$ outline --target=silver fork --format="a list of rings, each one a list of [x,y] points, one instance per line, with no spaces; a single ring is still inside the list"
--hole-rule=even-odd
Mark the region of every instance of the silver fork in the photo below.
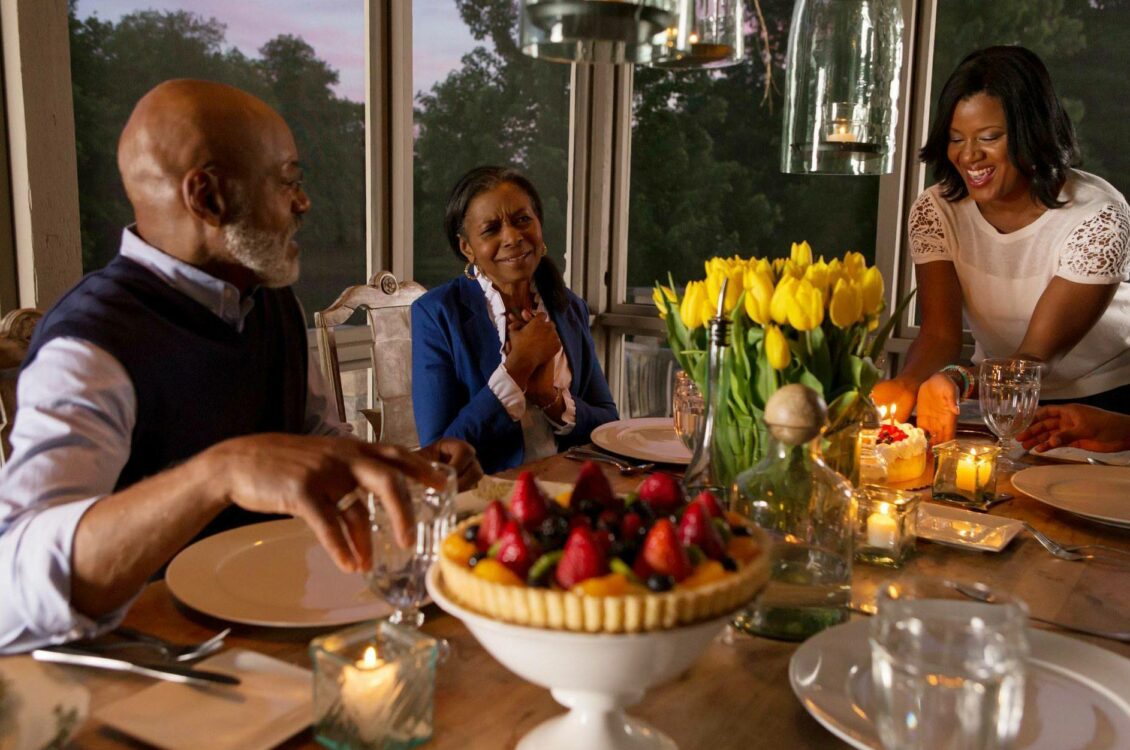
[[[565,453],[566,458],[577,461],[594,460],[592,461],[607,463],[616,467],[622,475],[631,475],[651,471],[656,465],[651,462],[636,464],[608,455],[580,448],[572,448]]]
[[[112,632],[124,640],[109,642],[98,642],[82,644],[83,648],[92,651],[110,651],[131,648],[148,648],[157,652],[169,660],[177,662],[189,662],[205,657],[224,647],[224,639],[231,631],[230,627],[197,644],[176,644],[155,636],[124,626],[120,626]]]
[[[1047,536],[1028,523],[1022,521],[1023,527],[1048,551],[1054,556],[1061,559],[1072,561],[1099,559],[1108,560],[1112,558],[1081,552],[1081,550],[1096,550],[1126,555],[1126,562],[1130,564],[1130,551],[1098,544],[1074,545],[1070,546],[1061,544]]]
[[[1036,622],[1067,631],[1080,633],[1122,642],[1130,643],[1130,631],[1116,631],[1102,630],[1088,627],[1069,624],[1029,614],[1028,619]],[[982,590],[979,586],[958,584],[954,588],[961,594],[975,600],[990,603],[995,603],[995,598],[990,592]]]

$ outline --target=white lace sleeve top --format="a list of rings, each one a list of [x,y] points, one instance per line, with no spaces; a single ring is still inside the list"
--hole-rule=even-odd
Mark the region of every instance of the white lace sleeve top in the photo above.
[[[1066,205],[1046,211],[1037,220],[1015,232],[1002,234],[986,221],[970,197],[951,203],[942,198],[936,185],[923,192],[911,208],[908,225],[912,260],[916,264],[943,261],[953,263],[962,287],[964,314],[976,342],[974,363],[989,357],[1010,356],[1020,346],[1038,299],[1054,276],[1085,284],[1119,284],[1115,297],[1099,322],[1043,381],[1041,398],[1068,399],[1097,394],[1130,382],[1130,210],[1124,197],[1104,179],[1072,169],[1059,197]]]

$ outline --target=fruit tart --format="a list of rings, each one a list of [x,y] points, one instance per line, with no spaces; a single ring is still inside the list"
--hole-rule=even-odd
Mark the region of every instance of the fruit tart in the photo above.
[[[876,440],[876,450],[886,463],[888,484],[910,481],[919,477],[925,472],[927,443],[924,431],[907,423],[883,422],[880,427]]]
[[[736,514],[724,512],[718,499],[706,491],[688,502],[677,479],[665,473],[650,474],[628,497],[617,497],[597,464],[584,463],[572,492],[548,499],[528,471],[519,475],[507,504],[493,499],[482,514],[463,522],[443,542],[439,563],[444,589],[458,603],[481,614],[520,625],[583,632],[629,633],[670,628],[729,613],[753,598],[768,579],[768,547],[762,532]]]

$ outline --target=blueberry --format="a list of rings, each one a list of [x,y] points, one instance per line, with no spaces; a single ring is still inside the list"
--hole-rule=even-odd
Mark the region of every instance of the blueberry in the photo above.
[[[480,561],[489,556],[483,552],[477,552],[472,554],[468,561],[469,567],[474,568]]]
[[[609,556],[619,558],[630,565],[633,564],[638,552],[638,547],[635,543],[624,540],[617,540],[612,543],[609,552]]]
[[[633,505],[633,510],[639,514],[644,522],[644,526],[650,526],[656,517],[653,508],[646,502],[640,502]]]
[[[743,536],[745,537],[752,536],[752,529],[744,524],[735,524],[737,525],[732,525],[730,529],[733,536]]]
[[[647,577],[646,583],[649,590],[658,593],[669,591],[674,587],[675,581],[673,577],[668,575],[653,574]]]
[[[537,536],[542,548],[546,550],[562,548],[567,540],[570,529],[569,520],[563,516],[551,515],[541,522],[537,530]]]
[[[738,567],[737,564],[733,558],[728,556],[726,556],[721,559],[721,563],[723,567],[726,571],[733,572],[737,571]]]
[[[473,524],[467,527],[466,527],[463,533],[463,537],[466,541],[475,542],[480,528],[479,524]]]
[[[582,498],[577,504],[577,511],[595,521],[603,509],[599,501],[591,498]]]

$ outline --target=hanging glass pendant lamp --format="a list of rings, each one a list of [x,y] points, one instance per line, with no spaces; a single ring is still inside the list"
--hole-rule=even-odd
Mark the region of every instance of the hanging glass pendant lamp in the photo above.
[[[562,62],[644,63],[653,59],[656,49],[666,44],[669,30],[680,26],[679,6],[682,0],[522,0],[519,35],[522,52],[532,57]]]
[[[650,61],[650,66],[671,69],[706,69],[724,67],[742,62],[745,54],[744,24],[745,18],[745,0],[679,0],[679,25],[668,29],[664,44],[656,48],[654,58]]]
[[[782,144],[782,172],[805,174],[876,175],[892,172],[902,51],[903,20],[898,0],[796,0],[790,31],[787,62],[787,82]]]

